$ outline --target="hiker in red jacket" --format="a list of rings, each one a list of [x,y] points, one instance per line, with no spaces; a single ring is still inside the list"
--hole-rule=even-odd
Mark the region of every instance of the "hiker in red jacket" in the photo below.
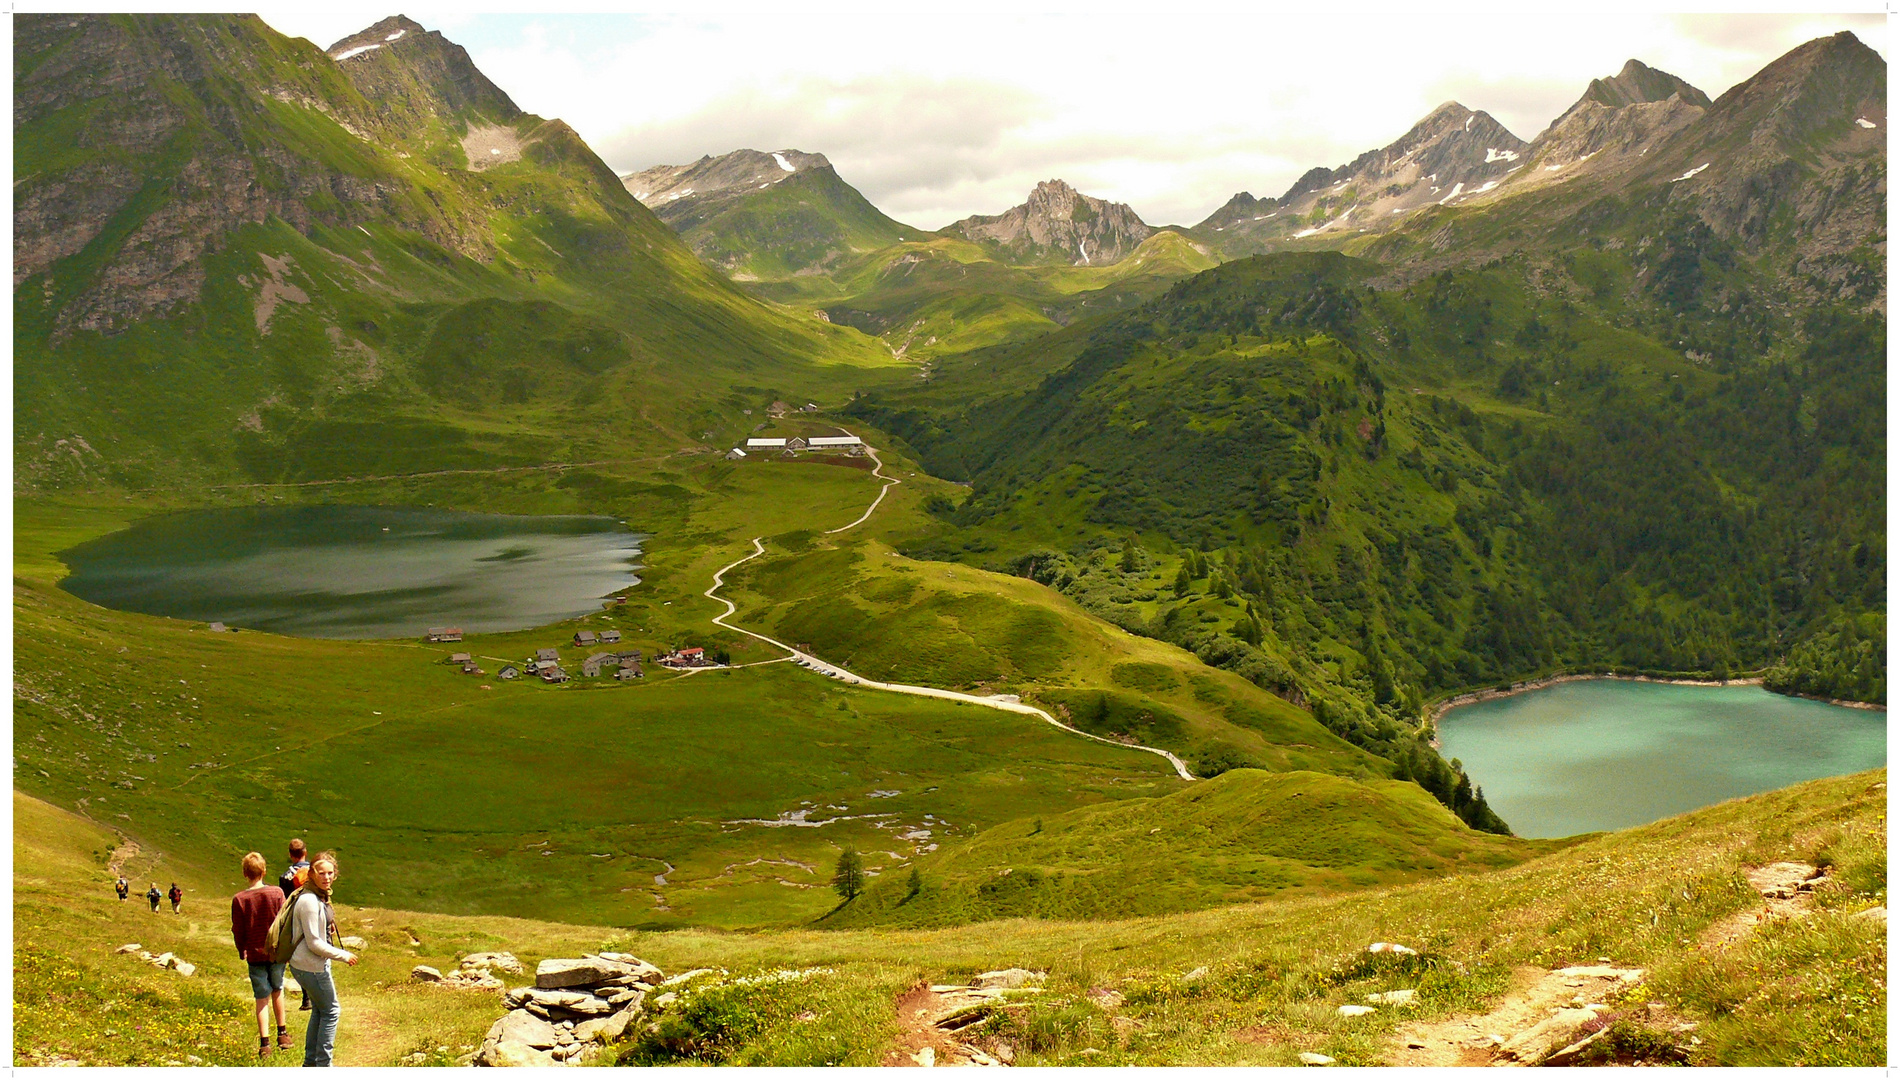
[[[250,852],[243,859],[240,866],[249,886],[232,897],[231,906],[233,939],[239,955],[247,962],[259,1033],[258,1057],[263,1058],[272,1052],[267,1016],[274,1015],[276,1026],[276,1048],[289,1049],[292,1045],[285,1021],[283,990],[285,963],[273,962],[267,944],[268,930],[286,900],[281,890],[265,880],[266,862],[260,853]]]
[[[180,913],[180,907],[182,900],[183,893],[179,886],[174,882],[171,886],[167,894],[174,914]]]

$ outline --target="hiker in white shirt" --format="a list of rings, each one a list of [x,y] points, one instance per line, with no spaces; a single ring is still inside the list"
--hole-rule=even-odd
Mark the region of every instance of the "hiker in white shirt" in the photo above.
[[[337,875],[337,857],[331,852],[321,852],[311,863],[309,880],[290,899],[296,944],[289,963],[314,1012],[306,1029],[304,1067],[329,1067],[332,1061],[340,1004],[330,970],[330,960],[340,960],[353,966],[357,961],[356,956],[329,941],[329,932],[334,922],[331,910],[331,890]]]

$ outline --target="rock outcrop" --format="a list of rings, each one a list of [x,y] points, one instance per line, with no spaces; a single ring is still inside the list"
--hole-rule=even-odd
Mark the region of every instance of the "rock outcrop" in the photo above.
[[[660,969],[628,954],[607,952],[580,957],[543,960],[537,967],[534,986],[508,990],[503,999],[509,1011],[491,1027],[472,1063],[487,1066],[540,1066],[581,1064],[626,1035],[630,1025],[645,1013],[647,992],[664,980]],[[475,959],[521,970],[511,954],[479,954],[464,960],[464,965]],[[479,972],[487,978],[485,968],[469,968],[457,975]]]
[[[1025,203],[995,216],[971,216],[946,227],[942,232],[981,244],[1010,261],[1025,263],[1059,263],[1100,266],[1114,263],[1128,255],[1154,232],[1129,206],[1083,195],[1059,179],[1039,183]]]

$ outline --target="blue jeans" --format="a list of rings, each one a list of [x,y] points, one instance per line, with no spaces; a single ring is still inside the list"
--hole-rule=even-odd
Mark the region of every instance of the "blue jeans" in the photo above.
[[[315,972],[292,968],[292,972],[312,1006],[313,1011],[306,1030],[304,1067],[331,1067],[336,1032],[340,1015],[340,1004],[332,977],[327,969]]]

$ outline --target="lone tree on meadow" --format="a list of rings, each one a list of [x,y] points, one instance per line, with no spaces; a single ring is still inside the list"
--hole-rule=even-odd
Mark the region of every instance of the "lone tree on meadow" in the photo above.
[[[865,878],[862,859],[854,849],[847,849],[840,854],[832,882],[832,887],[847,902],[853,899],[863,891]]]

